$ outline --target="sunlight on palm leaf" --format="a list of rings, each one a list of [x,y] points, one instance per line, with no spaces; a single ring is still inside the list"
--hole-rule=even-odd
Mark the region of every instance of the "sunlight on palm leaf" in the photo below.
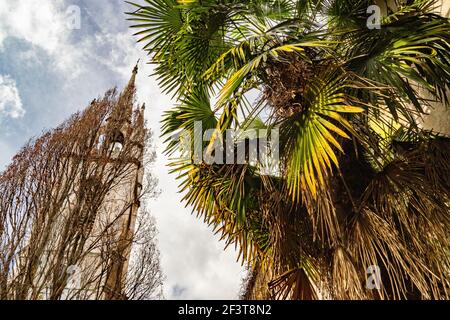
[[[350,106],[346,104],[348,100],[344,93],[346,78],[336,78],[332,73],[327,75],[323,79],[319,76],[316,81],[312,82],[305,95],[308,101],[308,108],[305,113],[296,115],[281,125],[282,144],[286,147],[286,156],[288,160],[287,183],[293,201],[299,201],[301,197],[301,191],[309,189],[315,198],[317,194],[317,184],[324,184],[324,177],[332,167],[332,163],[339,167],[338,160],[333,147],[344,153],[341,145],[334,136],[350,139],[350,137],[344,130],[333,124],[332,119],[346,129],[352,132],[352,126],[339,114],[350,113],[359,113],[365,111],[360,107]]]
[[[367,24],[369,0],[267,0],[243,1],[145,0],[144,5],[132,4],[137,11],[129,13],[137,38],[147,52],[162,90],[174,94],[176,106],[165,113],[162,123],[172,173],[178,176],[185,203],[221,236],[227,246],[235,245],[242,263],[251,266],[253,278],[248,284],[246,297],[262,297],[276,299],[363,299],[448,298],[450,293],[448,277],[450,246],[448,211],[450,202],[448,137],[425,131],[418,124],[428,108],[435,103],[448,104],[450,83],[450,21],[431,12],[436,4],[436,0],[411,0],[389,10],[381,20],[381,29],[368,30]],[[262,161],[247,161],[243,164],[210,164],[193,161],[194,143],[188,145],[171,137],[183,131],[193,135],[195,121],[202,121],[203,130],[215,129],[212,139],[201,143],[207,154],[212,154],[216,142],[223,140],[227,129],[280,128],[280,158],[276,172],[263,172]],[[366,269],[372,265],[381,267],[383,287],[378,292],[365,287]],[[237,138],[227,146],[235,149],[242,142]]]

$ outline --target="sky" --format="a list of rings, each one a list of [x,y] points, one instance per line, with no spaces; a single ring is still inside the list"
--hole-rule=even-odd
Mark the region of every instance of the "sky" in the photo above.
[[[45,130],[56,127],[73,113],[87,107],[91,101],[113,87],[124,88],[137,61],[141,58],[140,69],[137,80],[137,94],[139,103],[147,103],[146,119],[154,134],[158,160],[150,169],[159,178],[160,198],[147,203],[157,221],[162,268],[166,278],[164,286],[165,297],[169,299],[237,299],[244,274],[241,264],[236,262],[237,254],[232,247],[224,251],[224,243],[186,207],[181,202],[182,195],[177,192],[178,184],[174,176],[168,174],[167,159],[163,154],[164,147],[160,138],[160,122],[162,113],[173,105],[169,97],[163,95],[152,75],[152,66],[145,63],[148,59],[141,44],[137,44],[124,13],[133,8],[121,0],[0,0],[0,170],[4,169],[12,158],[29,139],[37,137]]]

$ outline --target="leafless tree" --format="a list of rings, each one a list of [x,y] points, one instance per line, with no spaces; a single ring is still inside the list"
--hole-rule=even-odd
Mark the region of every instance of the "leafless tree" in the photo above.
[[[85,111],[76,114],[56,129],[46,132],[40,137],[29,142],[14,158],[11,164],[0,176],[0,299],[151,299],[160,298],[163,279],[159,262],[159,254],[156,244],[156,229],[154,221],[148,211],[139,209],[141,203],[157,196],[157,180],[149,174],[144,179],[144,168],[155,160],[155,154],[151,146],[151,132],[145,128],[143,109],[135,107],[134,73],[132,80],[123,93],[118,94],[116,90],[109,90],[104,97],[93,101]]]

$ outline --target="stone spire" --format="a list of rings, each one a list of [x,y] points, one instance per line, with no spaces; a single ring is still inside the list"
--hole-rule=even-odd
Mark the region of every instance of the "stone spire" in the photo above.
[[[134,69],[127,86],[121,94],[111,116],[110,125],[113,126],[113,131],[119,129],[124,136],[124,140],[131,143],[134,148],[131,154],[136,167],[134,173],[129,173],[130,175],[134,174],[134,185],[132,185],[130,190],[126,190],[130,198],[131,205],[117,222],[120,226],[117,242],[114,245],[111,257],[111,261],[107,272],[105,285],[103,289],[106,300],[118,300],[129,299],[125,295],[124,290],[124,286],[127,274],[135,229],[135,225],[140,205],[140,193],[142,188],[144,173],[144,152],[145,124],[145,104],[140,108],[134,108],[135,103],[135,94],[136,90],[135,86],[136,76],[138,72],[138,63]],[[128,127],[133,122],[133,128]],[[130,136],[125,132],[131,132]]]
[[[122,128],[126,125],[131,123],[135,98],[136,88],[135,84],[136,78],[138,71],[138,67],[139,61],[138,61],[132,72],[131,77],[126,87],[120,95],[118,102],[112,112],[110,119],[110,123],[116,128]]]

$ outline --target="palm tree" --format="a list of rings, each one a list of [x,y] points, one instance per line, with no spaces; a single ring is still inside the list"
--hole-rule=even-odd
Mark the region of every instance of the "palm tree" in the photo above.
[[[179,154],[184,142],[167,139],[167,152],[173,159],[171,165],[181,181],[180,190],[185,193],[185,200],[204,221],[222,234],[228,245],[236,245],[243,263],[250,265],[253,274],[247,284],[245,297],[280,299],[401,299],[410,298],[436,299],[449,298],[449,251],[450,141],[442,134],[421,129],[418,122],[432,102],[448,104],[450,77],[450,21],[433,13],[435,0],[400,0],[380,18],[380,27],[368,25],[368,9],[372,0],[146,0],[145,4],[133,4],[137,10],[130,13],[139,41],[144,43],[162,88],[173,95],[178,104],[166,113],[162,124],[164,135],[169,136],[183,129],[194,134],[195,121],[202,121],[203,130],[215,129],[212,139],[202,145],[211,154],[216,143],[223,143],[226,129],[279,128],[280,160],[274,171],[267,173],[260,161],[241,164],[207,164]],[[370,269],[379,271],[381,286],[366,286]],[[243,143],[237,137],[233,143]]]

